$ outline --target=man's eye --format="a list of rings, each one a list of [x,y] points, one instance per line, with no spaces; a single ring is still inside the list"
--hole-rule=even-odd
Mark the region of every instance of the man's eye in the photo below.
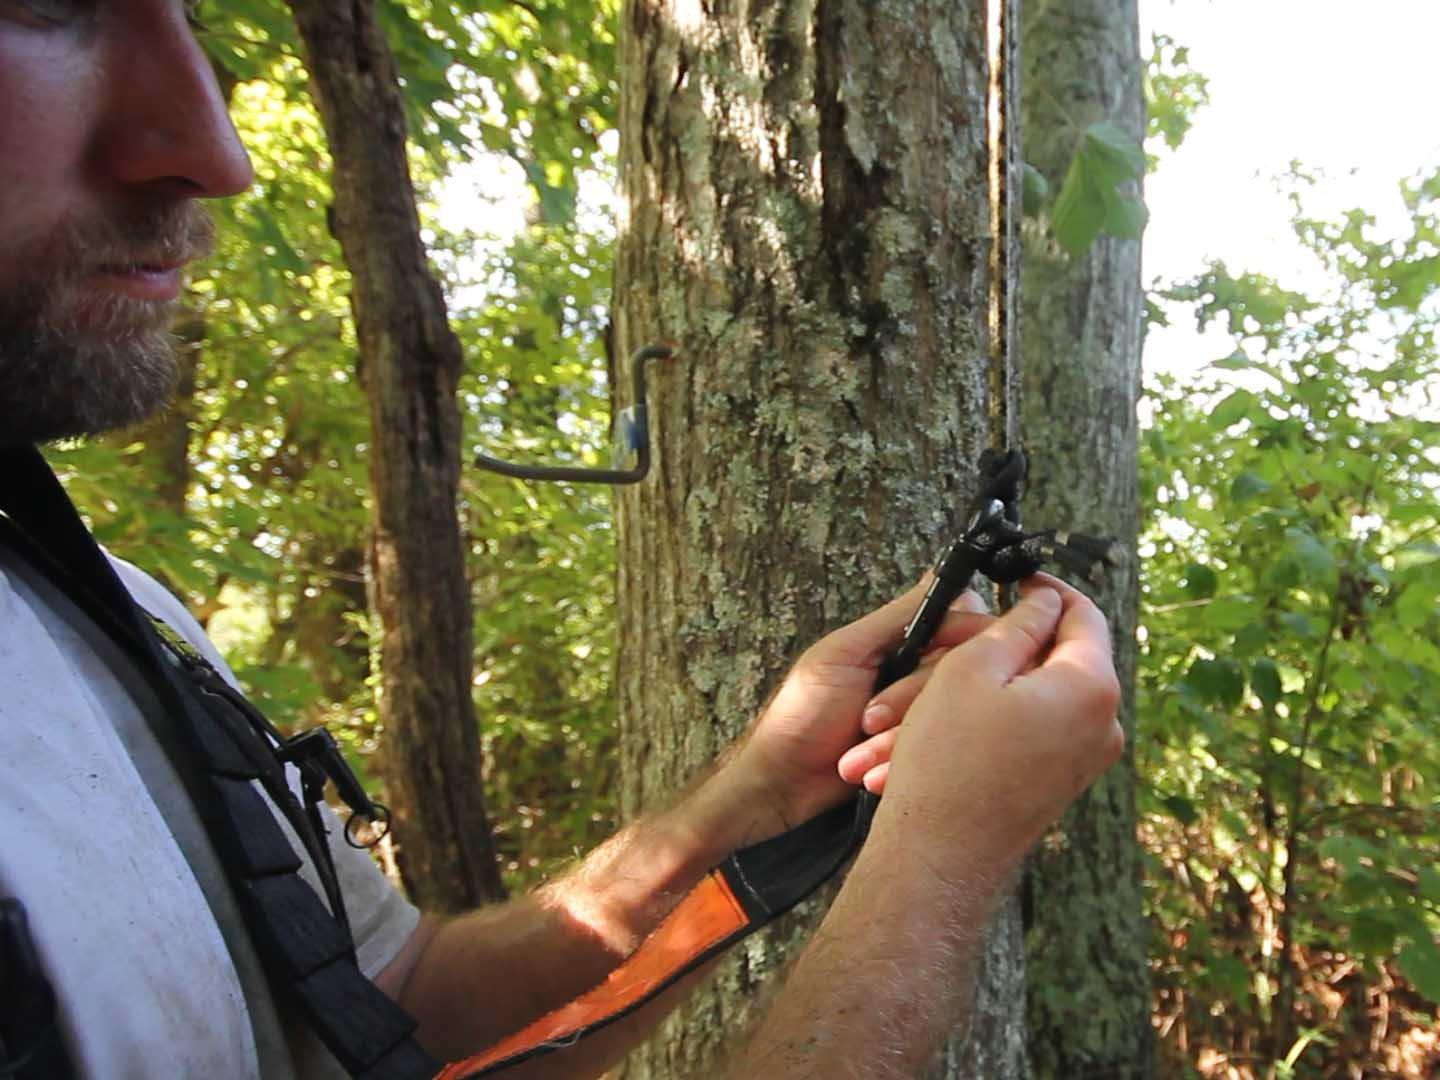
[[[82,0],[0,0],[0,18],[7,18],[25,25],[41,28],[48,28],[66,25],[81,16],[90,5]]]

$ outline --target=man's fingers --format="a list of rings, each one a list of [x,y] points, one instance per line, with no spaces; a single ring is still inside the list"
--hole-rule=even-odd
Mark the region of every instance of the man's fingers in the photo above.
[[[894,600],[828,635],[811,649],[813,658],[826,664],[845,665],[860,667],[875,666],[885,654],[899,644],[906,626],[919,608],[934,576],[928,572],[915,586]],[[937,634],[937,643],[945,643],[942,635],[963,633],[964,621],[950,625],[952,620],[968,614],[984,614],[984,602],[972,590],[966,590],[952,605],[946,621],[948,628]],[[952,644],[965,639],[959,636]]]
[[[1069,696],[1079,695],[1088,702],[1095,713],[1113,716],[1119,707],[1121,692],[1113,664],[1110,631],[1103,613],[1078,590],[1065,586],[1065,592],[1061,593],[1062,607],[1053,645],[1040,667],[1026,678],[1042,683],[1053,683],[1057,690]]]
[[[1055,591],[1060,592],[1063,606],[1061,621],[1056,633],[1055,648],[1063,651],[1072,644],[1101,650],[1107,658],[1111,655],[1111,639],[1108,625],[1104,615],[1091,600],[1078,590],[1051,577],[1044,585],[1050,587],[1060,586]]]
[[[974,592],[968,592],[964,595],[982,607],[979,611],[966,607],[952,606],[931,641],[930,648],[953,647],[962,644],[987,629],[998,618],[983,609],[983,603]]]
[[[875,735],[899,723],[928,681],[936,665],[948,650],[973,638],[995,623],[997,617],[984,613],[952,609],[934,637],[935,648],[924,656],[916,670],[877,692],[865,708],[861,721],[862,734]]]
[[[1004,685],[1024,671],[1049,648],[1061,618],[1064,603],[1061,593],[1044,583],[1027,589],[1019,603],[966,643],[955,649],[941,662],[942,668],[962,664],[986,679]]]
[[[893,752],[899,729],[892,728],[851,747],[838,761],[838,770],[841,778],[848,783],[858,785],[870,771],[879,765],[887,763]]]
[[[865,774],[862,781],[863,787],[871,793],[877,796],[883,795],[886,782],[891,767],[890,762],[887,761],[874,767]]]
[[[928,574],[920,582],[896,599],[827,635],[810,650],[815,660],[828,664],[862,667],[876,665],[885,652],[901,640],[905,627],[922,601],[932,576]]]
[[[899,722],[901,714],[892,703],[895,699],[893,695],[888,700],[881,700],[883,692],[863,711],[861,722],[861,732],[866,736],[876,735],[893,727]]]
[[[962,611],[977,614],[987,614],[989,610],[985,602],[974,589],[966,589],[950,606],[950,612]]]

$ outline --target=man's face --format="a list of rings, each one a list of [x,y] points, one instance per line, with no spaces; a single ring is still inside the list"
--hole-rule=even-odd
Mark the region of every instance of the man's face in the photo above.
[[[180,290],[183,265],[209,250],[211,227],[199,199],[235,194],[250,186],[252,175],[211,70],[188,25],[185,0],[0,0],[0,442],[41,441],[132,424],[162,407],[175,384],[176,368],[168,327]]]

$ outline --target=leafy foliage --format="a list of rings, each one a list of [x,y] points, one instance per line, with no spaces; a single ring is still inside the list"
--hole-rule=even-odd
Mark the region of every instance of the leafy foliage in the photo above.
[[[1178,148],[1191,128],[1194,114],[1209,101],[1208,79],[1189,65],[1189,50],[1165,34],[1153,34],[1152,49],[1145,68],[1144,84],[1147,124],[1146,143],[1161,142],[1171,151]]]
[[[1056,240],[1074,259],[1083,255],[1101,234],[1132,238],[1140,235],[1146,220],[1145,206],[1133,190],[1135,184],[1145,173],[1144,151],[1124,132],[1104,122],[1091,125],[1084,132],[1051,211],[1051,227]]]
[[[579,485],[527,484],[474,469],[464,479],[462,496],[474,567],[478,693],[492,799],[504,812],[495,814],[497,837],[512,872],[527,879],[604,838],[614,827],[613,579],[615,555],[608,489]],[[608,237],[582,237],[572,230],[534,227],[490,263],[491,303],[460,316],[456,325],[475,358],[461,391],[475,447],[512,460],[598,465],[609,452],[604,376],[608,270],[612,249]]]
[[[1147,399],[1154,416],[1144,449],[1143,484],[1154,515],[1148,525],[1141,693],[1147,732],[1140,745],[1152,912],[1161,931],[1155,960],[1165,1025],[1188,1031],[1187,1038],[1315,1075],[1356,1058],[1372,1035],[1363,990],[1366,981],[1392,980],[1394,1009],[1413,1023],[1433,1023],[1440,982],[1440,903],[1435,890],[1440,853],[1440,731],[1433,704],[1440,689],[1440,371],[1437,367],[1436,177],[1406,185],[1412,219],[1408,236],[1380,236],[1362,211],[1331,224],[1305,218],[1298,193],[1295,232],[1330,272],[1330,290],[1312,298],[1218,264],[1165,298],[1192,307],[1201,325],[1218,322],[1231,333],[1237,349],[1192,382],[1156,376]]]

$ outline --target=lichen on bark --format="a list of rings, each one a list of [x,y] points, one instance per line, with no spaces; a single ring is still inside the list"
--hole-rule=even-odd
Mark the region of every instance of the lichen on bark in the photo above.
[[[1127,552],[1124,564],[1093,592],[1111,622],[1117,666],[1126,693],[1121,718],[1134,748],[1133,694],[1138,587],[1135,542],[1138,525],[1137,420],[1143,309],[1139,241],[1102,237],[1082,258],[1071,259],[1049,238],[1041,220],[1024,228],[1022,421],[1034,462],[1026,503],[1031,520],[1116,536]],[[1036,1077],[1057,1080],[1080,1076],[1138,1080],[1155,1075],[1154,1040],[1150,1027],[1146,935],[1141,909],[1133,763],[1129,753],[1071,811],[1033,857],[1027,881],[1028,1016]],[[1080,135],[1092,122],[1107,121],[1141,140],[1144,131],[1136,0],[1053,0],[1026,10],[1022,93],[1024,156],[1058,191]]]
[[[978,451],[986,444],[985,304],[987,237],[984,20],[979,0],[757,0],[701,6],[679,0],[628,0],[621,43],[624,214],[617,263],[616,337],[623,354],[649,340],[668,340],[681,357],[651,391],[657,465],[652,480],[619,498],[620,708],[624,814],[659,804],[747,725],[796,652],[826,631],[868,610],[911,583],[962,522]],[[824,910],[822,899],[740,949],[651,1045],[633,1054],[620,1074],[630,1078],[704,1076],[747,1021],[758,992]],[[981,996],[996,1011],[976,1028],[1006,1046],[1016,1042],[1021,958],[1014,933],[993,939],[1010,962],[991,964],[992,982],[1009,980],[1005,991]]]

